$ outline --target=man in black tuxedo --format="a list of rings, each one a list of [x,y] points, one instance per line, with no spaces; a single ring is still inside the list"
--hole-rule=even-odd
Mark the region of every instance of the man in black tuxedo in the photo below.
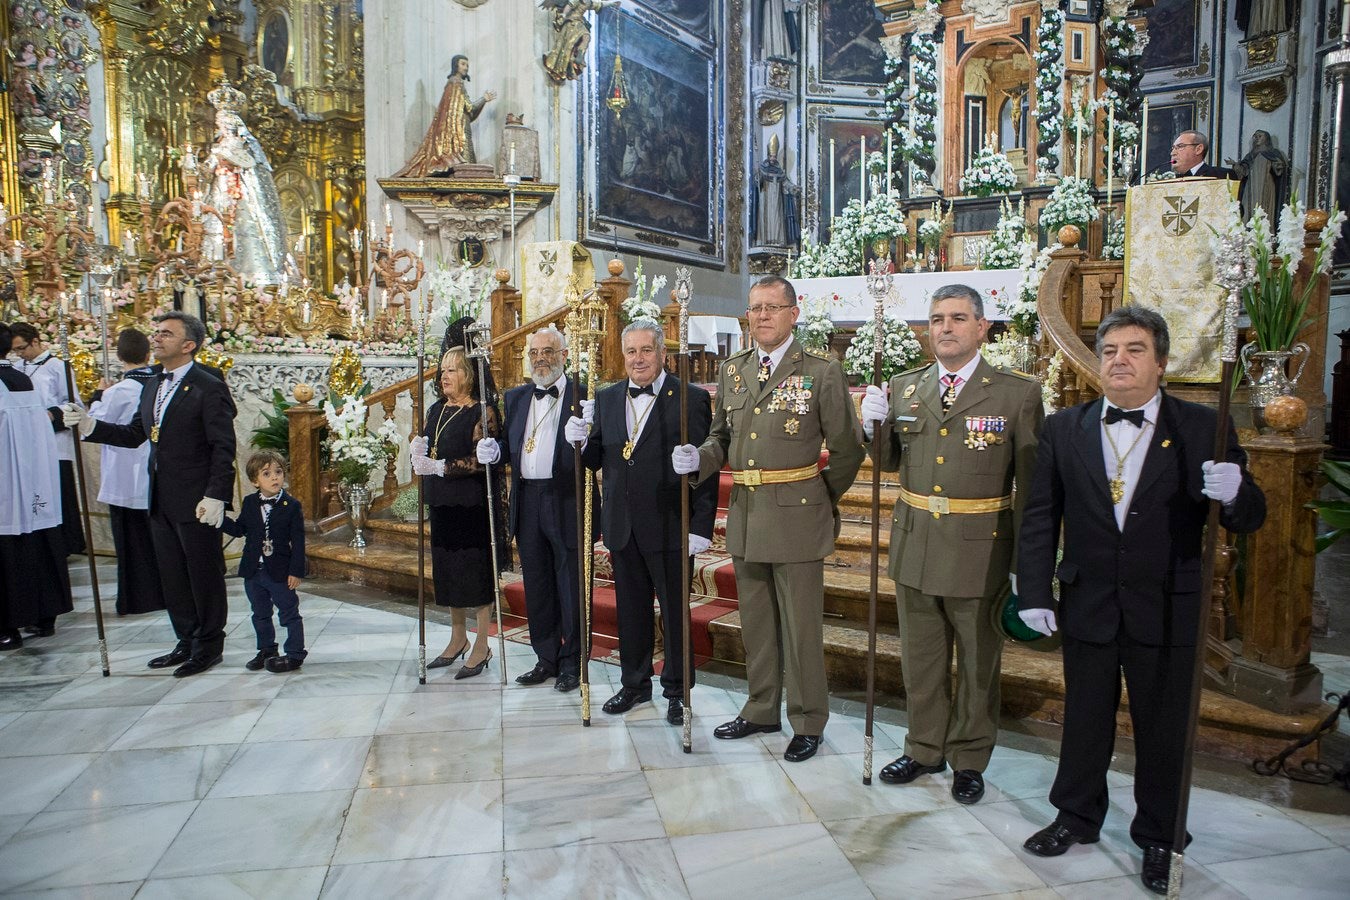
[[[1222,527],[1242,534],[1259,528],[1265,517],[1265,497],[1244,468],[1246,459],[1230,420],[1227,461],[1211,461],[1218,415],[1211,408],[1176,399],[1160,389],[1170,349],[1167,325],[1159,314],[1142,306],[1125,306],[1104,316],[1095,337],[1105,397],[1047,417],[1022,525],[1018,558],[1019,614],[1029,626],[1045,634],[1062,629],[1066,697],[1060,764],[1049,798],[1059,811],[1054,822],[1028,839],[1023,847],[1040,856],[1059,856],[1075,843],[1095,843],[1108,808],[1107,771],[1112,758],[1122,669],[1130,693],[1129,709],[1136,743],[1134,840],[1144,851],[1143,884],[1155,893],[1166,894],[1199,623],[1202,539],[1210,500],[1222,502]],[[1059,580],[1058,616],[1052,594],[1053,578]],[[1063,534],[1063,558],[1056,569],[1056,553]]]
[[[579,387],[566,377],[567,338],[552,325],[531,335],[527,350],[534,382],[508,390],[504,396],[505,441],[484,437],[476,447],[477,459],[484,465],[511,463],[511,487],[507,526],[518,544],[531,641],[537,656],[536,666],[515,678],[519,684],[534,685],[556,676],[554,689],[566,693],[579,687],[578,541],[574,448],[565,441],[563,411],[580,409]]]
[[[127,425],[116,425],[91,419],[84,411],[67,405],[64,420],[89,441],[133,448],[149,440],[151,532],[167,609],[179,643],[171,652],[148,662],[151,668],[175,667],[174,676],[184,677],[204,672],[221,661],[227,610],[224,557],[218,529],[233,495],[235,455],[235,406],[225,382],[194,363],[194,355],[205,340],[205,328],[199,318],[173,310],[156,318],[151,340],[159,383],[143,390],[139,412]]]
[[[682,646],[683,567],[691,564],[681,545],[681,480],[668,463],[671,452],[680,442],[680,380],[665,373],[665,344],[661,327],[651,319],[637,319],[622,331],[622,346],[628,379],[600,391],[593,404],[583,403],[584,417],[571,417],[564,429],[568,442],[586,441],[582,460],[589,468],[602,470],[605,493],[601,529],[613,563],[622,679],[621,689],[602,706],[607,714],[621,714],[651,699],[654,645],[653,592],[660,602],[665,661],[660,679],[670,724],[683,724],[683,654],[692,650]],[[689,552],[692,557],[710,547],[717,496],[717,479],[707,479],[691,492]],[[691,384],[688,388],[689,441],[698,446],[706,438],[711,422],[711,398],[707,391]]]
[[[1204,160],[1207,154],[1209,142],[1207,137],[1199,131],[1187,130],[1178,134],[1171,147],[1170,166],[1177,177],[1219,178],[1236,180],[1235,174],[1229,169],[1209,164]]]

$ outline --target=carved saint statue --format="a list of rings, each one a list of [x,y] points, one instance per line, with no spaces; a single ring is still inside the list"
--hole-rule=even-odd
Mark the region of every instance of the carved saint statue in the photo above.
[[[405,166],[395,173],[394,177],[424,178],[453,172],[456,165],[463,163],[477,163],[470,126],[480,115],[485,105],[497,96],[489,90],[476,102],[471,102],[467,92],[467,85],[470,79],[468,57],[456,54],[451,61],[451,71],[432,122],[421,144]]]
[[[763,0],[761,7],[761,38],[760,42],[761,58],[767,60],[795,61],[793,36],[790,32],[791,23],[786,13],[783,0]]]
[[[261,146],[240,117],[246,105],[246,96],[224,80],[207,96],[216,110],[217,136],[206,159],[206,167],[213,175],[205,201],[224,216],[232,214],[233,254],[230,263],[238,273],[256,284],[278,284],[285,266],[285,228],[271,167]],[[223,258],[224,238],[222,222],[208,215],[203,222],[205,256],[216,259]]]
[[[541,0],[540,9],[552,12],[553,45],[541,61],[551,80],[558,84],[577,78],[584,69],[586,53],[589,46],[591,27],[586,17],[587,13],[618,4],[619,0]]]
[[[1235,20],[1248,39],[1285,31],[1290,27],[1290,13],[1297,4],[1289,4],[1284,0],[1237,0],[1235,7]]]
[[[785,246],[796,244],[799,239],[799,226],[797,216],[796,191],[778,160],[779,138],[775,134],[769,141],[768,156],[757,168],[750,224],[752,241],[759,246]]]
[[[1277,225],[1280,212],[1288,201],[1289,180],[1288,175],[1288,159],[1282,152],[1274,148],[1270,134],[1262,129],[1253,132],[1249,153],[1239,161],[1229,160],[1224,161],[1241,181],[1239,196],[1244,219],[1249,219],[1256,208],[1264,209],[1272,229]]]

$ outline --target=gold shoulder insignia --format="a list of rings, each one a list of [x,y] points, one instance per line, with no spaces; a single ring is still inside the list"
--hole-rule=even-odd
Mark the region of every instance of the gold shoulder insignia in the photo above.
[[[994,371],[1018,378],[1031,381],[1039,381],[1039,379],[1033,374],[1009,367],[996,367]]]

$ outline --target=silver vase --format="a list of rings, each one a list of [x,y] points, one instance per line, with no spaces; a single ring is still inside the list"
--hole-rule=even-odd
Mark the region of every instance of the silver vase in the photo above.
[[[371,496],[369,488],[365,484],[356,485],[343,482],[339,486],[339,492],[354,534],[347,545],[354,549],[364,549],[367,545],[364,537],[363,530],[367,522]]]
[[[1289,350],[1267,351],[1258,349],[1257,344],[1246,344],[1241,353],[1243,367],[1249,383],[1249,400],[1253,415],[1253,422],[1260,431],[1265,432],[1267,428],[1264,411],[1266,406],[1277,397],[1294,394],[1311,352],[1307,343],[1297,342]],[[1288,376],[1289,362],[1301,356],[1296,372],[1292,377]]]

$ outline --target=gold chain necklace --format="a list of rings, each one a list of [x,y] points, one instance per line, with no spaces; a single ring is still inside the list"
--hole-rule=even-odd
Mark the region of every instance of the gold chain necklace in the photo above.
[[[560,401],[560,397],[554,397],[542,417],[535,418],[535,422],[524,445],[524,449],[526,453],[533,453],[536,446],[536,435],[540,428],[549,417]],[[530,414],[532,418],[535,416],[535,410],[532,403]]]
[[[468,407],[457,405],[455,411],[448,420],[445,417],[445,411],[450,405],[450,401],[447,399],[439,414],[437,427],[435,431],[430,450],[429,457],[434,460],[438,458],[438,446],[440,437],[445,427],[449,425],[459,413]]]
[[[1124,486],[1123,471],[1125,462],[1143,437],[1145,432],[1143,427],[1139,427],[1139,433],[1126,451],[1124,455],[1121,455],[1108,426],[1103,425],[1104,431],[1115,457],[1116,467],[1116,476],[1109,481],[1110,492],[1113,504],[1118,504],[1124,499]]]
[[[634,451],[636,441],[641,431],[642,425],[656,404],[654,393],[652,401],[639,418],[634,403],[634,399],[631,395],[627,397],[628,406],[635,423],[630,437],[626,442],[622,450],[622,455],[625,460],[630,459]]]

